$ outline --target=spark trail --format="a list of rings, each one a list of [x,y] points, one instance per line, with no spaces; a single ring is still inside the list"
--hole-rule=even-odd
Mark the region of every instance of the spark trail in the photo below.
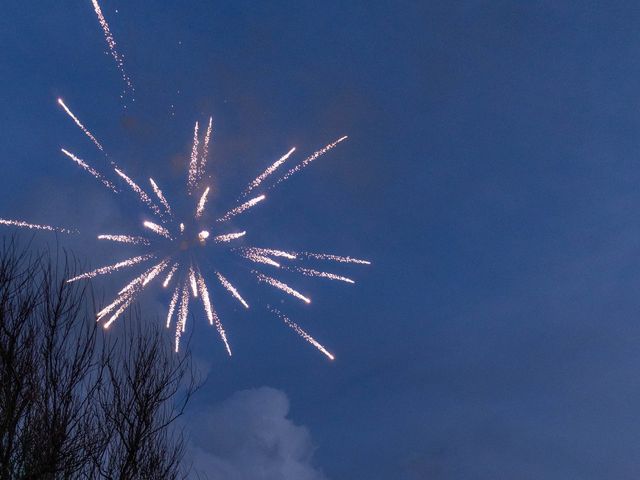
[[[354,285],[355,281],[349,278],[331,273],[300,267],[289,267],[286,269],[300,273],[306,276],[313,277],[317,277],[346,282]]]
[[[199,142],[198,135],[199,123],[196,121],[194,129],[194,133],[193,140],[192,149],[188,171],[188,192],[190,196],[193,192],[197,181],[198,171],[198,152]]]
[[[75,230],[72,230],[64,228],[50,226],[48,225],[33,224],[19,220],[14,220],[0,219],[0,224],[2,225],[13,226],[23,228],[48,231],[68,234],[79,233]]]
[[[140,255],[142,256],[133,257],[115,264],[102,267],[97,269],[77,276],[66,281],[69,283],[82,279],[86,279],[95,277],[99,275],[110,274],[114,272],[123,268],[127,268],[155,257],[155,255],[153,254]]]
[[[268,306],[267,308],[279,318],[288,326],[293,329],[296,333],[306,341],[315,347],[321,352],[325,355],[331,360],[335,359],[334,355],[328,351],[325,347],[318,342],[310,335],[298,325],[283,314],[278,310],[272,307]]]
[[[176,272],[179,267],[179,263],[177,261],[172,267],[169,272],[163,283],[163,288],[167,288],[171,281],[173,276]]]
[[[160,210],[157,206],[143,190],[129,177],[122,171],[118,168],[114,168],[114,170],[131,188],[135,193],[137,193],[141,201],[145,204],[158,216],[162,217],[162,214]]]
[[[100,143],[94,136],[80,121],[72,112],[67,106],[61,98],[58,98],[58,103],[65,111],[68,115],[83,132],[94,144],[100,151],[105,151]]]
[[[115,193],[119,193],[117,189],[111,182],[106,179],[98,172],[93,168],[81,159],[72,153],[61,147],[62,152],[71,159],[82,168],[98,180],[105,186],[111,190]]]
[[[151,184],[154,191],[154,192],[164,207],[166,211],[169,215],[173,215],[172,214],[171,208],[162,191],[153,179],[154,178],[149,178]]]
[[[204,211],[207,199],[210,189],[208,186],[203,193],[198,203],[196,212],[195,217],[196,219],[201,217]]]
[[[207,287],[204,279],[198,272],[198,278],[197,280],[200,291],[207,316],[211,324],[215,324],[217,330],[224,344],[230,357],[232,355],[225,331],[219,318],[213,309],[211,304]]]
[[[266,197],[265,195],[261,195],[254,198],[227,212],[227,213],[217,220],[219,222],[227,221],[231,218],[251,208],[265,199]]]
[[[302,255],[308,258],[323,260],[333,261],[341,263],[348,263],[366,265],[370,265],[371,261],[359,259],[346,256],[341,256],[329,254],[313,253],[304,252],[300,255]]]
[[[270,166],[260,175],[256,179],[252,181],[242,194],[243,197],[246,197],[251,191],[259,186],[263,181],[277,170],[290,156],[296,149],[294,146],[293,148]]]
[[[242,253],[243,257],[255,263],[260,263],[272,266],[279,268],[280,264],[272,259],[266,256],[254,253],[248,252],[250,251],[246,251]]]
[[[272,277],[268,276],[256,271],[253,271],[259,281],[266,283],[285,292],[286,293],[302,300],[307,304],[312,303],[310,299],[286,284]]]
[[[286,174],[277,181],[274,186],[275,186],[285,181],[293,175],[307,166],[318,158],[323,155],[327,152],[332,149],[340,143],[348,138],[348,136],[344,136],[314,153],[298,165],[289,170]]]
[[[208,158],[209,150],[209,144],[211,136],[212,130],[212,118],[210,116],[207,130],[205,136],[203,144],[203,150],[198,169],[197,177],[197,181],[200,181],[204,175]]]
[[[145,228],[147,228],[155,233],[168,239],[171,240],[172,238],[168,230],[162,226],[150,221],[144,221],[143,224]]]
[[[247,309],[250,307],[247,303],[239,293],[235,287],[221,274],[219,272],[215,272],[221,284]]]
[[[236,239],[243,237],[246,233],[246,230],[241,232],[232,233],[219,235],[215,237],[214,236],[214,241],[220,243],[229,242]]]
[[[117,67],[120,72],[123,81],[133,94],[135,90],[133,84],[124,67],[124,55],[120,54],[117,49],[117,45],[108,23],[103,14],[100,6],[97,0],[92,0],[93,7],[105,37],[106,42],[109,48],[111,54],[115,61]]]
[[[253,247],[245,248],[239,250],[253,255],[257,255],[283,257],[291,260],[295,260],[297,258],[297,254],[292,252],[288,252],[280,250],[267,248]]]
[[[177,286],[174,290],[171,301],[170,302],[168,311],[166,324],[166,328],[170,327],[172,317],[177,303],[180,290],[180,286]]]
[[[101,240],[106,240],[123,243],[131,244],[148,246],[151,244],[149,240],[143,237],[137,236],[122,235],[118,235],[100,234],[97,238]]]

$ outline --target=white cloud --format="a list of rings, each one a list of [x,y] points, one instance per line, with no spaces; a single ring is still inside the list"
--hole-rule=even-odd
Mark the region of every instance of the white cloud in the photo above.
[[[294,424],[287,416],[289,409],[289,400],[284,392],[268,387],[238,391],[223,402],[210,408],[191,419],[191,450],[194,472],[202,478],[233,480],[326,480],[326,477],[311,464],[314,449],[308,429]]]

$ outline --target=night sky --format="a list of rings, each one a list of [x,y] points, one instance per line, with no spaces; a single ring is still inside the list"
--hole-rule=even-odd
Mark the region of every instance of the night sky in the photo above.
[[[636,2],[422,2],[102,1],[102,7],[136,88],[135,102],[120,98],[123,85],[89,0],[72,2],[4,2],[0,19],[0,112],[0,216],[80,228],[82,235],[69,237],[38,233],[35,245],[58,244],[71,250],[85,266],[97,267],[135,254],[136,248],[96,242],[96,233],[136,232],[149,214],[128,192],[115,197],[60,153],[63,146],[98,167],[107,168],[103,157],[55,103],[59,95],[103,143],[107,151],[142,185],[152,175],[175,204],[182,202],[194,121],[215,118],[211,151],[212,213],[226,211],[246,184],[293,145],[298,160],[346,133],[350,139],[270,193],[266,203],[234,221],[257,245],[352,255],[372,260],[371,267],[326,264],[325,269],[355,278],[356,285],[284,275],[313,299],[311,306],[253,283],[245,273],[228,273],[253,307],[247,312],[218,288],[213,293],[235,353],[230,359],[198,306],[193,308],[188,331],[195,360],[207,379],[184,419],[194,470],[211,479],[251,480],[636,479],[640,473],[640,134],[640,9]],[[332,363],[263,309],[274,303],[336,354]],[[162,321],[170,293],[154,287],[141,299],[146,321]],[[93,281],[95,290],[109,299],[132,272]]]

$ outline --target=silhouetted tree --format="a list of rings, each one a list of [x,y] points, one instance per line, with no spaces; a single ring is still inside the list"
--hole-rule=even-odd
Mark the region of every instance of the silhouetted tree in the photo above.
[[[186,475],[182,462],[185,441],[175,424],[196,388],[190,355],[175,355],[155,321],[143,323],[137,310],[122,322],[128,325],[120,339],[103,334],[95,319],[91,294],[81,282],[67,283],[65,279],[73,277],[75,264],[46,252],[35,254],[20,248],[12,238],[0,246],[0,478],[5,479],[175,479]]]

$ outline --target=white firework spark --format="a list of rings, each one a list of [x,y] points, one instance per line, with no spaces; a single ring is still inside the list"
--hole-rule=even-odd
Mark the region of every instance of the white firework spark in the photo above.
[[[171,208],[162,191],[158,186],[154,180],[153,178],[149,178],[150,183],[156,195],[161,202],[162,204],[165,208],[166,212],[170,215],[172,215],[172,213]]]
[[[274,260],[266,256],[249,252],[243,252],[242,255],[245,258],[255,263],[260,263],[272,266],[278,268],[280,267],[280,264]]]
[[[306,341],[315,347],[325,355],[331,360],[335,359],[334,355],[328,351],[325,347],[318,342],[310,335],[304,330],[286,316],[276,309],[272,307],[268,306],[267,308],[273,313],[281,319],[285,324],[291,328],[301,337]]]
[[[203,193],[198,203],[195,216],[196,219],[201,217],[204,211],[207,199],[210,189],[210,187],[207,187]]]
[[[147,228],[155,233],[168,239],[171,240],[172,238],[168,230],[162,226],[150,221],[144,221],[143,224],[145,228]]]
[[[238,232],[219,235],[215,237],[214,236],[214,241],[220,243],[230,242],[230,241],[243,237],[246,233],[246,231],[241,231],[243,232]]]
[[[211,324],[215,324],[216,327],[230,357],[232,355],[225,331],[220,320],[211,304],[207,287],[203,277],[199,273],[197,281],[200,291],[207,316]]]
[[[195,272],[193,268],[193,266],[191,266],[189,270],[189,280],[192,292],[194,298],[198,297],[198,288],[196,280]]]
[[[104,148],[91,132],[86,128],[74,114],[67,106],[61,98],[58,98],[58,103],[65,111],[68,115],[83,132],[94,144],[100,151],[104,151]]]
[[[348,138],[348,136],[344,136],[330,144],[315,152],[307,158],[302,162],[288,171],[285,175],[278,180],[274,186],[286,180],[299,171],[308,166],[308,165],[327,152],[332,149],[340,143]]]
[[[96,237],[100,240],[107,240],[122,243],[148,246],[152,243],[148,239],[139,236],[119,235],[101,234]]]
[[[215,248],[216,255],[234,255],[259,284],[264,283],[309,304],[310,298],[284,282],[252,268],[263,266],[279,268],[302,275],[354,283],[349,277],[288,263],[303,260],[328,260],[346,264],[369,264],[370,262],[346,256],[327,254],[286,251],[281,249],[252,246],[234,247],[234,241],[247,236],[246,229],[222,233],[208,222],[204,213],[212,186],[205,184],[205,169],[212,132],[212,119],[210,118],[202,143],[199,138],[199,122],[195,123],[192,148],[187,169],[187,198],[193,200],[194,192],[203,192],[193,207],[191,219],[177,219],[161,189],[153,179],[148,179],[160,204],[155,203],[140,186],[112,161],[114,172],[128,184],[143,204],[153,212],[155,219],[144,221],[142,226],[157,235],[148,237],[134,234],[99,234],[98,239],[145,248],[145,253],[83,273],[66,281],[71,282],[110,274],[154,260],[154,265],[145,267],[143,272],[131,279],[118,293],[113,300],[97,313],[97,318],[107,329],[135,302],[146,288],[162,274],[162,287],[167,288],[173,281],[168,307],[166,325],[170,327],[175,317],[175,349],[179,349],[181,337],[187,327],[191,295],[201,303],[209,323],[216,328],[229,356],[231,350],[225,329],[212,303],[211,295],[201,270],[202,260],[211,261],[211,256],[206,254],[208,248]],[[249,184],[242,194],[245,198],[250,192],[259,187],[287,161],[296,149],[292,148]],[[295,323],[275,309],[269,309],[300,336],[332,360],[334,356]],[[249,304],[236,287],[214,266],[213,271],[222,289],[248,309]],[[217,222],[226,222],[265,200],[265,195],[261,194],[227,211]],[[29,223],[24,221],[0,219],[0,225],[65,233],[75,233],[68,229]],[[314,153],[279,179],[276,184],[285,180],[347,138],[343,137]],[[66,149],[62,149],[63,153],[114,192],[117,188],[95,169]],[[104,148],[60,99],[60,104],[76,124],[103,153]],[[212,236],[213,242],[206,242]]]
[[[256,271],[253,271],[259,281],[266,283],[285,292],[286,293],[300,299],[301,300],[308,304],[312,302],[310,299],[283,282],[271,277]]]
[[[316,270],[307,268],[299,267],[293,266],[295,267],[288,267],[289,270],[297,272],[302,274],[306,276],[324,278],[332,280],[342,281],[347,283],[354,284],[355,281],[347,277],[342,276],[335,274]]]
[[[127,268],[155,257],[155,254],[147,254],[139,256],[130,258],[112,265],[105,266],[97,269],[77,276],[66,281],[69,282],[73,282],[81,279],[85,279],[92,278],[99,275],[108,274],[112,273],[123,268]]]
[[[116,42],[112,34],[109,26],[103,14],[100,6],[97,0],[92,0],[93,7],[101,27],[102,27],[105,38],[111,54],[115,61],[117,67],[120,72],[122,79],[126,85],[132,92],[135,91],[133,84],[124,67],[124,55],[119,53],[116,47]]]
[[[370,265],[371,261],[359,259],[346,256],[341,256],[329,254],[315,253],[311,253],[305,252],[300,254],[308,258],[323,260],[333,261],[341,263],[348,263],[366,265]]]
[[[207,130],[205,136],[203,144],[203,150],[198,167],[197,180],[200,181],[204,175],[208,158],[209,150],[209,144],[211,136],[212,130],[212,118],[210,116]]]
[[[297,258],[297,253],[293,252],[288,252],[280,250],[268,248],[252,247],[240,249],[243,252],[249,253],[255,255],[283,257],[287,259],[294,260]]]
[[[147,205],[157,216],[163,216],[160,210],[157,206],[146,193],[142,188],[141,188],[129,177],[121,170],[118,168],[114,168],[114,170],[131,188],[135,193],[137,193],[141,201]]]
[[[186,327],[186,322],[188,317],[189,307],[189,296],[188,287],[186,283],[182,287],[181,301],[178,313],[178,320],[176,324],[175,345],[175,351],[178,353],[181,334],[185,331]]]
[[[78,233],[77,230],[74,230],[46,225],[34,224],[19,220],[0,219],[0,224],[2,225],[13,226],[21,228],[31,229],[38,230],[42,230],[67,234]]]
[[[196,120],[195,124],[193,140],[192,149],[188,171],[188,193],[191,195],[196,184],[198,176],[198,151],[199,143],[198,134],[199,124]]]
[[[171,301],[170,302],[168,311],[166,324],[166,328],[170,327],[172,317],[177,303],[180,290],[180,286],[177,286],[174,290]]]
[[[267,197],[265,195],[261,195],[252,199],[251,199],[237,207],[233,208],[220,218],[216,221],[220,222],[227,221],[231,218],[251,208],[262,201]]]
[[[82,168],[98,180],[105,186],[111,190],[115,193],[119,192],[118,191],[114,184],[105,178],[97,171],[81,159],[72,153],[61,147],[61,151],[70,158]]]
[[[259,186],[263,181],[277,170],[290,156],[296,149],[294,146],[293,148],[270,166],[260,175],[256,179],[252,181],[242,194],[243,197],[246,197],[251,191]]]
[[[179,267],[179,263],[177,261],[172,267],[169,272],[163,283],[163,288],[167,288],[170,283],[173,276],[176,272]]]
[[[221,274],[219,272],[215,272],[221,284],[247,309],[250,307],[247,303],[239,293],[235,287]]]

